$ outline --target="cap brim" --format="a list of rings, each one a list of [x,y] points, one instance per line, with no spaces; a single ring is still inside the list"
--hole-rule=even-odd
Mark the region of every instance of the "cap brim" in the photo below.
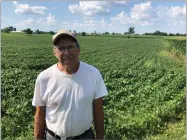
[[[53,40],[53,44],[56,45],[56,41],[61,37],[64,36],[68,36],[72,38],[73,40],[77,42],[77,39],[73,36],[67,33],[59,33],[61,34],[56,35]]]

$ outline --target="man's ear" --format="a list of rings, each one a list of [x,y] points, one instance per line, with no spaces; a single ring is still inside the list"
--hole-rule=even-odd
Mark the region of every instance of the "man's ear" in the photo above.
[[[56,51],[55,45],[53,48],[53,53],[56,57],[57,52]]]

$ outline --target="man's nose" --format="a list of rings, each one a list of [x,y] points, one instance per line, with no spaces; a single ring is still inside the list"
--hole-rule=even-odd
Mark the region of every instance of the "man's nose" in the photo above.
[[[65,54],[69,54],[70,53],[69,49],[65,48],[64,53]]]

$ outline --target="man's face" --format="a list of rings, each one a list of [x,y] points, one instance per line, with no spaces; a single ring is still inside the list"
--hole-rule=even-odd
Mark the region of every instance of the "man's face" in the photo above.
[[[76,43],[71,39],[73,38],[66,36],[68,37],[64,36],[66,37],[61,38],[57,43],[53,50],[54,52],[54,54],[62,65],[66,68],[70,68],[74,67],[77,63],[79,54],[81,49],[77,48]]]

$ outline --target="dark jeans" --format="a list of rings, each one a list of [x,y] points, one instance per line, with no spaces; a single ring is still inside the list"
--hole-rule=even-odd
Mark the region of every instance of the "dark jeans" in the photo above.
[[[82,139],[87,140],[85,139],[89,140],[87,139],[94,140],[95,138],[95,136],[92,129],[91,128],[88,132],[83,135],[83,136],[79,139],[84,140]],[[59,140],[55,138],[47,132],[46,133],[46,140]],[[74,139],[76,138],[72,138],[70,139]],[[69,138],[68,140],[70,140]]]

